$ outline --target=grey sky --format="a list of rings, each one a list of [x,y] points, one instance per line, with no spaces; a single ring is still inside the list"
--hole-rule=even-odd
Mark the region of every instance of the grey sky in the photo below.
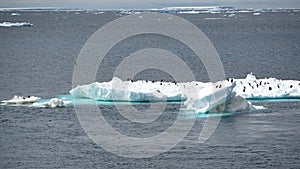
[[[158,8],[174,6],[231,6],[239,8],[300,8],[300,0],[63,0],[4,0],[0,0],[0,8],[5,8],[28,7],[70,7],[74,8],[95,9],[120,9],[149,8]]]

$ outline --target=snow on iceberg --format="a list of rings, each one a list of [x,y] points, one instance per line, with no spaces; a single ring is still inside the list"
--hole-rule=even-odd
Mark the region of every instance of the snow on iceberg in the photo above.
[[[28,22],[18,22],[14,23],[10,22],[2,22],[1,24],[0,22],[0,27],[19,27],[28,26],[32,26],[34,25]]]
[[[236,82],[236,87],[232,90],[238,94],[239,95],[245,98],[253,99],[257,99],[278,98],[300,98],[300,81],[292,80],[283,80],[274,78],[256,79],[256,77],[252,74],[248,74],[246,78],[244,79],[230,79],[231,82]]]
[[[78,86],[70,91],[70,94],[74,97],[82,97],[89,98],[97,100],[110,101],[178,101],[182,100],[183,95],[180,91],[179,84],[172,83],[168,82],[161,82],[139,81],[135,82],[129,81],[123,81],[115,76],[110,82],[99,83],[97,82],[87,85]]]

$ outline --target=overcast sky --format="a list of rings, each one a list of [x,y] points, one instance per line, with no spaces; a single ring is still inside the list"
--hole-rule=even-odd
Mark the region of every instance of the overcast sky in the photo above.
[[[28,7],[69,7],[73,8],[96,9],[133,9],[140,8],[138,9],[149,8],[160,8],[174,6],[231,6],[239,8],[300,8],[300,0],[0,0],[0,8],[5,8]]]

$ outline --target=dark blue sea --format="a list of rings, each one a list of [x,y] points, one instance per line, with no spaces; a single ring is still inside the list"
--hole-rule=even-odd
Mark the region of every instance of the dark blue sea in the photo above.
[[[0,168],[178,168],[300,168],[300,102],[279,102],[273,103],[262,102],[253,104],[263,106],[268,109],[223,117],[214,133],[205,143],[198,143],[198,137],[205,120],[201,118],[197,119],[190,133],[177,145],[170,150],[159,155],[147,158],[135,158],[121,157],[105,150],[90,139],[80,125],[73,106],[55,109],[47,108],[20,107],[0,106]],[[12,16],[10,11],[1,11],[0,16],[0,22],[30,22],[34,26],[26,27],[20,27],[0,28],[0,100],[9,99],[16,95],[32,95],[44,98],[49,98],[67,94],[72,87],[73,72],[77,57],[82,47],[92,34],[106,24],[121,16],[113,12],[106,12],[102,14],[96,14],[82,11],[78,13],[70,11],[17,11],[22,15]],[[233,17],[227,17],[222,14],[199,14],[195,15],[181,14],[176,15],[191,22],[204,32],[217,50],[224,67],[226,78],[244,78],[248,73],[253,72],[257,78],[274,77],[281,79],[289,79],[300,80],[300,12],[268,12],[255,16],[251,13],[241,13]],[[194,59],[186,48],[174,41],[167,41],[164,36],[150,35],[131,37],[120,44],[104,58],[98,69],[96,80],[101,82],[111,80],[115,69],[124,57],[137,50],[144,48],[165,48],[171,50],[182,58],[195,73],[195,78],[200,81],[209,82],[209,77],[202,62]],[[155,135],[167,129],[174,121],[180,106],[171,104],[167,106],[164,115],[149,125],[131,123],[119,114],[114,105],[100,105],[99,107],[109,124],[121,133],[136,137],[147,137]],[[147,70],[136,75],[135,79],[160,80],[171,81],[172,77],[165,72],[157,70]],[[148,105],[135,105],[135,109],[149,109]],[[116,145],[119,140],[112,140]]]

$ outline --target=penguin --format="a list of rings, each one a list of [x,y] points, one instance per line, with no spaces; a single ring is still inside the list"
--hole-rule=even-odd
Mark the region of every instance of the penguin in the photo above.
[[[269,88],[270,92],[272,89],[270,86]]]
[[[260,81],[259,85],[261,86],[262,85],[262,81]]]
[[[293,88],[293,85],[290,85],[290,88]]]
[[[160,93],[160,90],[158,90],[156,91]]]
[[[277,86],[280,90],[280,86],[278,85]]]
[[[154,83],[154,80],[152,80],[152,83]]]
[[[231,79],[231,83],[233,83],[233,79]],[[300,84],[299,83],[299,85],[300,85]]]
[[[245,92],[246,88],[247,87],[244,87],[243,92]]]
[[[256,85],[258,89],[259,85],[259,84]]]

